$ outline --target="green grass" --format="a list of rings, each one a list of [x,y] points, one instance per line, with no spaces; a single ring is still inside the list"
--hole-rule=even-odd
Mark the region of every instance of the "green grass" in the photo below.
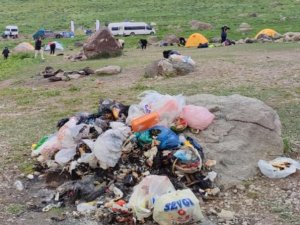
[[[24,212],[26,207],[24,206],[26,205],[17,204],[17,203],[15,204],[10,204],[6,209],[7,212],[14,215],[18,215]]]
[[[264,28],[273,28],[282,33],[289,31],[295,31],[299,29],[300,15],[299,17],[300,2],[295,0],[283,0],[279,1],[263,0],[241,0],[214,1],[204,0],[200,1],[196,0],[185,1],[177,0],[167,0],[163,1],[157,0],[146,0],[142,1],[130,0],[125,1],[119,0],[112,1],[108,0],[89,0],[85,1],[79,0],[54,0],[50,1],[44,0],[1,0],[0,25],[3,29],[6,25],[13,24],[19,25],[20,32],[29,36],[41,27],[58,31],[69,29],[70,20],[75,20],[76,27],[95,28],[95,20],[99,19],[102,25],[108,22],[115,22],[127,20],[154,22],[157,24],[157,28],[158,36],[162,37],[167,34],[174,34],[186,36],[192,32],[190,28],[189,21],[194,19],[213,24],[214,28],[209,31],[202,32],[209,37],[219,36],[220,28],[224,23],[231,27],[230,36],[235,39],[244,36],[236,31],[239,25],[243,22],[249,23],[254,29],[248,35],[253,36],[260,30]],[[254,13],[258,15],[255,17],[250,17]]]

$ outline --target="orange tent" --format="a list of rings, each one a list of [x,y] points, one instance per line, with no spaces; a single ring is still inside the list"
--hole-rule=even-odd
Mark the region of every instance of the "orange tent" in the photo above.
[[[197,33],[195,33],[191,35],[190,36],[187,40],[185,47],[197,47],[200,45],[198,44],[203,44],[208,43],[208,42],[207,38],[202,35],[203,34]]]
[[[269,36],[269,37],[273,37],[274,38],[277,34],[278,36],[278,32],[274,31],[276,30],[270,29],[264,29],[257,33],[256,37],[255,35],[255,39],[256,39],[261,35],[263,34]]]

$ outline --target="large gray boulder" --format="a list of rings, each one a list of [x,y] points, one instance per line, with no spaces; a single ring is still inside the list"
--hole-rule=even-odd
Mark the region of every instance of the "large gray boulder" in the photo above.
[[[249,24],[244,22],[243,24],[242,22],[237,30],[239,32],[243,33],[247,33],[251,31],[252,29],[252,28]]]
[[[173,61],[169,59],[160,59],[162,60],[157,60],[148,65],[145,69],[145,75],[143,75],[147,78],[152,78],[158,76],[169,77],[185,75],[195,70],[195,66],[189,63],[173,60]]]
[[[254,176],[257,174],[257,163],[259,159],[273,159],[283,153],[283,144],[281,136],[281,123],[278,114],[270,107],[259,100],[238,95],[224,96],[218,96],[204,94],[191,96],[187,98],[187,103],[207,107],[216,117],[212,124],[205,130],[196,136],[204,148],[204,152],[207,159],[214,159],[218,162],[214,169],[218,174],[218,183],[225,188],[229,188],[238,183]]]
[[[120,56],[122,52],[122,49],[118,41],[114,39],[114,38],[111,33],[107,28],[98,31],[90,37],[84,45],[83,48],[84,55],[89,59],[96,58],[106,58],[111,57]]]
[[[288,32],[283,35],[283,39],[285,42],[296,41],[300,41],[300,32]]]

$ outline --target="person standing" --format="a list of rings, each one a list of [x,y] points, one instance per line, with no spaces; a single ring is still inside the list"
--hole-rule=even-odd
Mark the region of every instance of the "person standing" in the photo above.
[[[51,42],[50,45],[50,55],[53,54],[54,55],[55,54],[56,44],[55,42]]]
[[[39,36],[35,42],[35,58],[37,58],[37,55],[40,54],[42,59],[44,60],[43,52],[42,47],[42,42],[40,37]]]
[[[2,52],[2,56],[3,54],[5,61],[8,57],[10,52],[8,48],[9,47],[5,47]]]
[[[231,29],[230,28],[226,26],[222,26],[224,27],[221,27],[221,43],[225,42],[227,39],[227,30]]]

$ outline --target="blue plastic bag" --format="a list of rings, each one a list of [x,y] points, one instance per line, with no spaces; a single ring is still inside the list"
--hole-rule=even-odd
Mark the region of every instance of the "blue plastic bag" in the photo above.
[[[155,126],[151,128],[150,131],[152,133],[156,130],[158,130],[160,132],[157,136],[157,139],[160,143],[158,147],[158,150],[168,150],[176,148],[180,145],[179,136],[170,129],[166,127],[162,126]]]
[[[204,159],[204,155],[202,146],[194,139],[191,137],[186,137],[187,142],[188,141],[192,144],[195,149],[197,149],[202,159]]]

